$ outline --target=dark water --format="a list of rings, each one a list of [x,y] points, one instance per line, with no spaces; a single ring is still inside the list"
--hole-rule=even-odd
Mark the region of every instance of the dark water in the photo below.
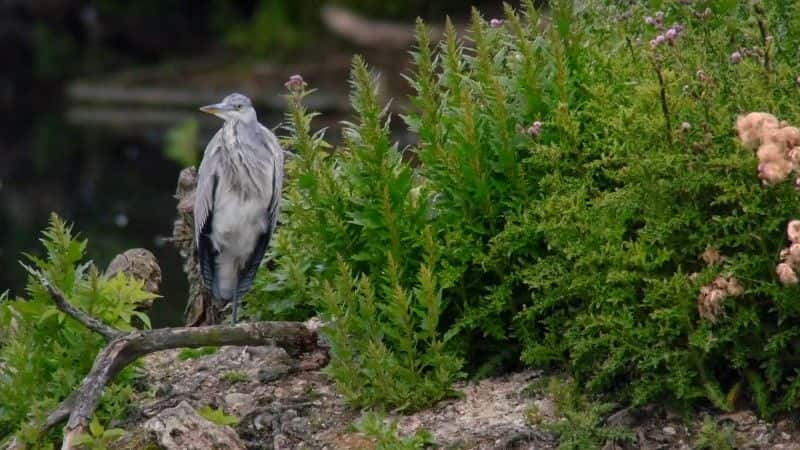
[[[88,255],[100,268],[104,268],[116,254],[133,247],[144,247],[154,252],[163,270],[162,300],[156,302],[152,314],[154,326],[179,323],[187,287],[176,251],[168,244],[164,245],[160,238],[171,234],[175,203],[172,196],[180,167],[163,156],[162,150],[164,133],[168,124],[138,127],[134,129],[98,123],[81,123],[70,117],[71,106],[63,105],[54,109],[19,111],[13,126],[3,127],[0,156],[0,291],[10,289],[13,294],[24,295],[25,275],[17,263],[23,251],[39,254],[43,251],[38,239],[52,211],[74,223],[74,230],[89,240]]]

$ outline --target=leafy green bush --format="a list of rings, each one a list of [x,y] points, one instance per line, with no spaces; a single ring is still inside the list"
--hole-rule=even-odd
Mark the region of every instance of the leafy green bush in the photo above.
[[[57,309],[38,277],[30,275],[27,288],[28,298],[7,299],[0,303],[0,441],[18,432],[23,442],[40,442],[49,438],[38,436],[35,428],[28,425],[30,417],[39,420],[74,390],[91,368],[96,355],[104,345],[103,339]],[[135,317],[149,327],[149,317],[135,310],[136,306],[155,296],[144,290],[143,282],[128,277],[122,274],[110,279],[103,277],[91,262],[81,263],[87,243],[73,235],[70,227],[53,214],[49,227],[43,234],[42,242],[47,253],[44,258],[26,254],[28,260],[57,287],[62,291],[73,305],[110,325],[123,330],[132,330],[131,320]],[[126,369],[104,394],[98,414],[103,421],[122,415],[132,391],[129,385],[133,375],[132,369]]]
[[[432,272],[438,263],[436,246],[430,233],[425,232],[428,214],[427,203],[413,195],[414,177],[411,168],[402,161],[401,154],[389,139],[389,123],[376,98],[376,84],[363,61],[358,57],[353,64],[353,103],[358,123],[348,123],[344,132],[346,150],[328,154],[321,133],[310,134],[310,116],[300,104],[306,92],[294,90],[289,98],[291,107],[288,122],[293,135],[288,143],[298,154],[287,163],[287,174],[294,184],[287,190],[284,212],[287,219],[274,248],[276,269],[260,274],[255,290],[263,292],[250,300],[250,312],[259,317],[302,317],[314,305],[335,321],[329,333],[333,351],[337,356],[328,367],[344,394],[357,405],[381,403],[402,408],[417,408],[450,394],[449,386],[461,366],[458,359],[447,352],[438,330],[441,307],[440,287]]]
[[[663,12],[642,4],[554,1],[550,15],[541,19],[529,2],[520,16],[508,8],[504,20],[485,21],[475,12],[467,41],[460,40],[450,25],[441,44],[432,47],[421,24],[411,77],[413,111],[403,118],[420,140],[413,150],[421,164],[412,172],[389,142],[384,121],[366,85],[364,63],[356,61],[354,106],[361,122],[347,125],[344,147],[328,154],[321,134],[311,135],[310,116],[299,106],[303,93],[293,94],[289,145],[299,153],[289,170],[286,211],[273,253],[275,270],[262,272],[251,307],[256,316],[307,316],[313,309],[334,317],[332,373],[349,397],[359,403],[424,404],[400,400],[432,380],[425,374],[441,372],[434,389],[443,394],[455,374],[454,356],[462,358],[468,371],[478,376],[524,364],[565,366],[582,386],[638,403],[662,400],[685,406],[707,401],[728,410],[739,400],[752,400],[764,415],[792,408],[800,399],[800,379],[797,375],[797,290],[776,283],[775,268],[785,241],[786,223],[800,214],[797,192],[789,184],[762,185],[756,174],[757,158],[734,137],[731,129],[739,113],[766,110],[793,124],[800,124],[796,60],[800,31],[797,6],[789,1],[750,4],[721,0],[663,5]],[[712,314],[697,303],[702,288],[733,281],[736,293],[715,304]],[[432,332],[426,311],[436,311]]]

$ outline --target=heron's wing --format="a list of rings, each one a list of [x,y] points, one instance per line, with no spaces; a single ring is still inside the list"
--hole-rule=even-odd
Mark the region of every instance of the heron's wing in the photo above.
[[[250,290],[257,271],[269,245],[272,236],[277,225],[282,190],[284,167],[284,153],[277,139],[271,131],[262,126],[263,144],[270,155],[270,161],[265,182],[269,183],[269,198],[266,211],[266,229],[259,237],[254,249],[240,273],[237,289],[237,295],[240,299]]]
[[[210,239],[213,217],[214,197],[218,181],[217,169],[218,153],[222,144],[222,129],[216,133],[207,146],[198,173],[197,187],[195,191],[194,218],[196,244],[201,271],[207,289],[213,289],[215,251]]]

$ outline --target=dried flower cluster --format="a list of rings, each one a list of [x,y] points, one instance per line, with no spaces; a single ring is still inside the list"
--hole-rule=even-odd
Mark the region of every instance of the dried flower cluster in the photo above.
[[[772,114],[760,112],[752,112],[737,119],[736,128],[743,146],[750,148],[758,147],[757,154],[759,162],[758,167],[758,175],[764,184],[775,184],[785,180],[792,171],[800,174],[800,130],[783,122],[779,122]]]
[[[720,276],[715,279],[711,284],[701,287],[697,302],[699,316],[703,319],[714,323],[722,314],[722,306],[725,300],[729,297],[739,297],[744,293],[744,289],[737,279],[732,277],[725,278]]]
[[[784,285],[794,285],[798,283],[798,277],[797,272],[800,267],[800,220],[791,220],[787,227],[787,237],[791,243],[789,247],[782,250],[780,253],[781,262],[776,266],[776,273],[780,281]]]

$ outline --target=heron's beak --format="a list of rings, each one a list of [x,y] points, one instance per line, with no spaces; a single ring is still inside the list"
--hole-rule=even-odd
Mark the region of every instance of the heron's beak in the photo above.
[[[224,103],[219,103],[200,107],[199,110],[206,113],[218,116],[218,117],[222,117],[222,114],[232,109],[230,106]]]

